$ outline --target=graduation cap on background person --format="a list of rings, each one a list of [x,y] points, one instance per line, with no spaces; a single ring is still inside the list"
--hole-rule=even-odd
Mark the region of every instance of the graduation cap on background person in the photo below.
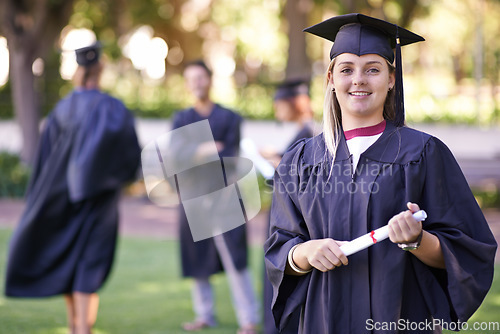
[[[101,49],[101,43],[97,41],[93,44],[89,46],[81,48],[75,50],[76,58],[78,65],[86,67],[91,65],[97,63],[100,57]]]
[[[274,101],[282,99],[286,99],[300,95],[309,95],[309,81],[303,80],[297,79],[299,80],[294,80],[286,81],[278,85],[274,97]]]
[[[381,56],[386,59],[391,63],[396,60],[395,66],[396,70],[395,107],[395,118],[394,123],[398,126],[404,125],[404,110],[403,91],[402,70],[401,51],[400,47],[406,45],[422,41],[424,41],[424,38],[395,24],[358,13],[352,13],[333,17],[303,30],[304,31],[318,36],[334,42],[330,52],[330,60],[343,53],[351,53],[359,56],[367,54],[376,54]],[[396,49],[395,56],[393,49]]]

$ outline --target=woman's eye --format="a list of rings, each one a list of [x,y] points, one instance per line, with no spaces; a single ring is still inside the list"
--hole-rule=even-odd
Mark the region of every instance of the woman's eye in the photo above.
[[[350,73],[353,71],[349,68],[344,68],[346,69],[342,69],[341,72],[342,73]]]
[[[370,73],[379,73],[380,72],[379,69],[375,68],[371,68],[367,71]]]

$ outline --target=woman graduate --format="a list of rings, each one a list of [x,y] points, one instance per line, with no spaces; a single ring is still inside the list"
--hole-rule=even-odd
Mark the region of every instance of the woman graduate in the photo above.
[[[59,102],[46,121],[26,198],[26,208],[10,242],[6,279],[5,295],[13,297],[42,297],[65,294],[69,326],[72,334],[89,334],[96,319],[98,303],[97,291],[105,281],[110,271],[115,251],[118,221],[118,202],[121,188],[125,183],[134,179],[140,159],[140,149],[135,132],[133,116],[120,101],[98,90],[103,64],[99,61],[100,45],[96,44],[76,51],[78,67],[74,77],[75,90]]]
[[[331,62],[327,70],[323,133],[296,145],[284,156],[275,174],[271,221],[271,235],[265,245],[266,268],[274,290],[272,311],[278,328],[284,328],[290,315],[297,309],[301,310],[300,333],[400,333],[407,332],[434,333],[466,321],[480,305],[491,285],[496,243],[459,167],[449,149],[435,137],[406,127],[404,123],[400,45],[423,41],[422,37],[391,23],[359,14],[349,14],[332,18],[304,30],[334,42],[330,55]],[[347,257],[339,248],[342,244],[389,223],[389,239]],[[416,221],[411,214],[421,208],[427,212],[428,218],[423,222]],[[397,48],[395,67],[393,48]]]

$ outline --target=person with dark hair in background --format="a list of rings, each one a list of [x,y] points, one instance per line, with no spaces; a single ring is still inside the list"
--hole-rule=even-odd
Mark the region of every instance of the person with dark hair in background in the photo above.
[[[322,134],[299,142],[285,154],[275,174],[271,221],[271,234],[265,245],[265,257],[268,276],[273,285],[272,311],[277,327],[282,330],[296,310],[300,312],[299,333],[416,333],[440,333],[443,328],[455,328],[468,320],[482,302],[492,283],[497,244],[481,211],[454,157],[444,143],[434,137],[406,126],[404,114],[401,57],[401,46],[423,41],[422,37],[391,23],[360,14],[348,14],[331,18],[304,30],[334,42],[325,81],[324,125]],[[345,243],[363,235],[373,239],[374,246],[347,255],[343,251]],[[389,240],[377,242],[373,231],[387,225]],[[419,221],[412,215],[421,208],[427,212],[427,220]]]
[[[195,318],[193,322],[182,324],[185,331],[193,331],[216,326],[213,291],[209,279],[211,275],[224,270],[228,278],[231,290],[233,305],[240,328],[238,334],[255,334],[259,320],[257,300],[253,288],[247,260],[248,254],[246,226],[244,225],[214,237],[194,242],[183,206],[179,205],[181,259],[183,277],[193,277],[193,284],[192,295]],[[210,97],[210,91],[212,83],[212,73],[206,64],[200,60],[187,64],[184,71],[184,76],[187,88],[195,98],[194,106],[175,114],[172,127],[176,129],[203,120],[208,120],[218,152],[220,158],[237,156],[240,142],[240,134],[242,118],[236,113],[213,102]]]
[[[314,114],[311,104],[309,84],[309,80],[300,80],[298,79],[285,81],[278,86],[273,99],[273,106],[276,120],[280,122],[293,122],[297,124],[298,130],[294,136],[288,143],[285,151],[279,152],[267,150],[261,151],[262,156],[266,158],[276,169],[284,153],[300,140],[309,138],[314,136]],[[269,281],[265,270],[264,269],[263,296],[264,334],[269,334],[278,333],[271,313],[272,293],[272,286]],[[297,333],[300,313],[296,311],[294,315],[290,320],[287,326],[281,333]],[[272,188],[272,178],[266,181]],[[268,233],[270,227],[268,218],[268,227],[265,232]],[[267,233],[266,238],[270,236]]]
[[[140,149],[136,134],[133,116],[120,101],[100,91],[99,82],[103,67],[100,57],[100,43],[76,50],[78,67],[74,76],[74,90],[58,103],[46,120],[27,193],[25,210],[10,242],[6,279],[5,295],[12,297],[43,297],[64,294],[66,302],[68,321],[71,334],[89,334],[96,320],[99,300],[97,293],[106,280],[111,269],[115,252],[118,226],[118,204],[122,187],[135,178],[140,159]]]
[[[289,80],[282,83],[278,86],[273,99],[273,107],[275,115],[275,119],[280,122],[293,122],[297,124],[298,130],[293,138],[289,142],[285,150],[281,152],[266,150],[261,151],[262,156],[268,160],[276,167],[281,159],[286,150],[290,149],[293,144],[302,139],[309,138],[314,135],[314,113],[312,109],[311,104],[309,85],[309,80],[295,79],[297,80]]]

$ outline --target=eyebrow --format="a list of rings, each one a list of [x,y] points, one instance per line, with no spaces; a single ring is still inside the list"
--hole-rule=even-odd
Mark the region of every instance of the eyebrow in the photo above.
[[[368,61],[365,65],[379,64],[382,65],[382,62],[374,60],[375,61]],[[353,65],[354,63],[349,61],[346,61],[342,62],[338,64],[339,66],[342,65]]]

